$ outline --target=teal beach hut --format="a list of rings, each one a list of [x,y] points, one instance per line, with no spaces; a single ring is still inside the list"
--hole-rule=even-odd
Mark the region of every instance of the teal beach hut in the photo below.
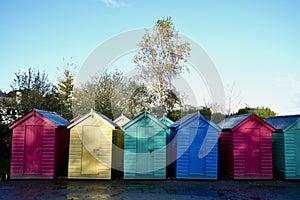
[[[172,120],[165,116],[164,116],[159,119],[159,120],[167,126],[169,126],[174,123]]]
[[[167,136],[169,132],[168,127],[159,120],[152,115],[146,111],[145,111],[133,119],[123,126],[124,134],[124,179],[166,179],[166,148]]]
[[[274,176],[279,178],[290,179],[300,179],[300,115],[288,115],[286,116],[281,116],[271,117],[265,120],[265,121],[273,126],[276,130],[272,133],[273,156],[273,160]]]

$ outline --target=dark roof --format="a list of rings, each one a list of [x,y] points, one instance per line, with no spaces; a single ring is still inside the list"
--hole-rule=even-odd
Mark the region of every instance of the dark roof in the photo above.
[[[33,110],[35,111],[42,115],[46,118],[48,119],[56,125],[59,126],[67,126],[71,123],[70,122],[59,115],[55,112],[47,111],[36,109]]]
[[[175,122],[168,127],[172,128],[175,128],[179,126],[187,121],[192,118],[198,115],[197,111],[196,113],[192,113],[185,116]]]
[[[219,126],[223,129],[232,129],[240,123],[247,118],[253,114],[241,114],[239,115],[233,115],[226,118],[220,122],[218,123],[218,127]]]
[[[200,118],[213,127],[219,131],[220,131],[220,128],[214,123],[205,117],[199,112],[195,112],[197,113],[192,113],[185,116],[175,122],[171,125],[170,124],[169,128],[180,128],[178,127],[183,126],[193,120],[197,118]]]
[[[282,130],[287,128],[291,125],[296,122],[296,120],[300,118],[300,115],[288,115],[284,116],[280,116],[270,117],[265,120],[268,123],[272,126],[277,130]]]
[[[102,113],[95,111],[95,113],[104,119],[112,125],[117,128],[120,128],[120,126],[104,115]]]

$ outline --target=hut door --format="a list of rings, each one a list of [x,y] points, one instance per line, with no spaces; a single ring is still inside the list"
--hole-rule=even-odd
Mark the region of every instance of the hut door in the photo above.
[[[137,127],[137,158],[136,156],[137,172],[142,178],[152,177],[153,176],[153,172],[154,152],[154,139],[152,135],[151,134],[151,130],[154,131],[154,128],[151,126],[139,126],[141,127]]]
[[[190,148],[189,155],[189,164],[190,174],[197,175],[205,175],[205,157],[200,157],[200,154],[204,154],[205,152],[205,145],[201,145],[204,141],[206,130],[205,128],[197,127],[192,127],[191,130],[192,130],[190,134],[190,145],[191,143],[189,150]]]
[[[245,153],[246,158],[245,159],[246,163],[245,164],[245,174],[247,175],[251,175],[260,174],[261,170],[260,171],[261,165],[261,141],[259,129],[254,129],[250,128],[245,130],[245,144],[246,146]]]
[[[82,165],[81,174],[88,175],[95,175],[99,174],[100,162],[98,155],[100,152],[101,138],[99,132],[99,127],[95,126],[83,126],[82,138],[82,142],[83,146],[82,147]]]
[[[25,131],[25,154],[24,169],[24,173],[27,174],[40,174],[41,170],[41,162],[42,148],[41,150],[42,144],[42,126],[26,126]]]
[[[296,168],[297,172],[296,170],[297,175],[300,175],[300,134],[298,133],[300,130],[300,129],[296,129],[297,133],[295,135],[296,139],[295,137],[296,145]]]

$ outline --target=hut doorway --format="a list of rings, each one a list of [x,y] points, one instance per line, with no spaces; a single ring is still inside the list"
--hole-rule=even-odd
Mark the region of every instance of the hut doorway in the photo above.
[[[25,129],[25,158],[24,163],[25,161],[24,170],[24,174],[40,174],[41,170],[41,166],[42,148],[41,150],[42,144],[42,126],[36,125],[27,125]]]
[[[189,164],[190,174],[193,175],[205,175],[205,170],[206,166],[205,157],[199,157],[204,154],[205,154],[205,146],[201,146],[204,145],[204,141],[203,143],[206,134],[205,133],[206,129],[202,127],[191,127],[192,132],[191,130],[189,141],[190,139],[190,143],[188,144],[191,144],[189,154]]]
[[[137,166],[137,171],[141,177],[142,178],[153,177],[154,173],[153,167],[154,159],[154,139],[152,135],[151,137],[151,130],[154,131],[154,127],[152,126],[141,126],[137,127],[137,139],[138,137],[137,144],[137,158],[136,162]]]
[[[245,170],[245,174],[247,175],[251,175],[260,174],[261,164],[261,145],[260,134],[259,129],[255,128],[246,128],[245,133],[244,140],[245,138],[245,144],[247,144],[245,152],[247,156],[246,157]]]
[[[101,143],[101,139],[99,136],[98,132],[98,128],[95,126],[83,126],[82,139],[82,163],[81,174],[88,175],[95,175],[99,173],[98,164],[99,166],[99,162],[95,157],[99,150],[100,149],[96,147]]]

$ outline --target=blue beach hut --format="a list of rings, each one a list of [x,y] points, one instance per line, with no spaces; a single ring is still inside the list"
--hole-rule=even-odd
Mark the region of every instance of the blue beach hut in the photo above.
[[[215,124],[198,112],[191,114],[187,115],[169,126],[170,130],[170,136],[171,140],[169,144],[170,144],[171,151],[168,151],[169,162],[175,161],[172,165],[172,174],[175,178],[180,179],[211,179],[216,180],[218,176],[218,133],[221,129]]]

